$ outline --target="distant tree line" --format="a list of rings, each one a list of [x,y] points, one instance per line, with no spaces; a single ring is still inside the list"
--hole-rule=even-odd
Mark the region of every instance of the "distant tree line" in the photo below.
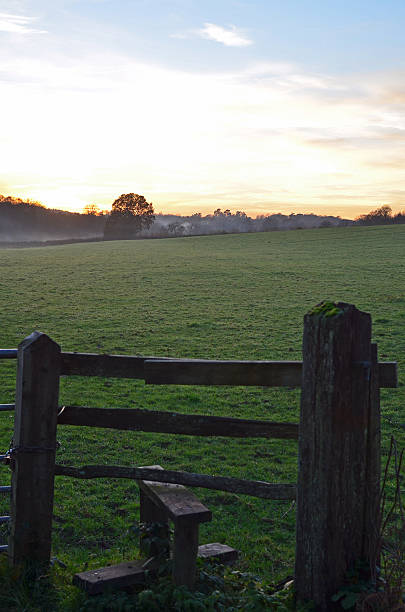
[[[393,215],[390,206],[384,206],[358,217],[353,221],[334,216],[326,216],[311,214],[294,214],[286,215],[279,213],[258,216],[254,218],[239,210],[233,213],[228,209],[223,210],[218,208],[211,214],[196,213],[189,216],[154,214],[153,205],[140,195],[132,193],[122,195],[113,202],[110,213],[103,213],[96,204],[85,205],[83,214],[47,208],[35,201],[0,195],[0,242],[37,242],[67,240],[109,240],[143,238],[159,238],[214,234],[258,232],[297,229],[340,227],[351,225],[377,225],[405,223],[405,211]]]
[[[40,203],[29,200],[24,201],[19,198],[0,195],[0,242],[24,242],[78,239],[101,238],[104,230],[105,220],[104,215],[74,213],[66,211],[45,208]]]
[[[305,229],[322,227],[345,226],[350,225],[354,221],[347,220],[332,216],[323,216],[312,214],[295,214],[285,215],[280,213],[269,215],[261,215],[255,218],[250,217],[244,211],[237,211],[233,213],[228,209],[222,210],[218,208],[212,214],[204,215],[197,213],[189,216],[169,215],[156,215],[155,223],[146,231],[141,232],[143,237],[155,237],[200,235],[234,233],[243,233],[298,229]]]
[[[368,213],[358,216],[355,220],[356,224],[361,225],[376,225],[399,224],[405,224],[405,211],[398,212],[397,214],[393,215],[391,207],[387,205],[384,205],[379,208]]]

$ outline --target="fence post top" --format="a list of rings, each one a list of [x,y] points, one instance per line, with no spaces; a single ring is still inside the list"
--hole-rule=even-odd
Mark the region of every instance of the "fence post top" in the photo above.
[[[355,305],[343,302],[336,302],[328,301],[324,300],[307,312],[306,316],[314,316],[318,315],[324,318],[331,318],[339,315],[346,314],[353,312],[357,312],[364,315],[368,315],[369,314],[359,310]]]
[[[43,345],[52,345],[60,351],[60,346],[46,334],[38,331],[34,331],[27,337],[18,345],[18,351],[24,351],[33,348],[37,346],[39,347]]]

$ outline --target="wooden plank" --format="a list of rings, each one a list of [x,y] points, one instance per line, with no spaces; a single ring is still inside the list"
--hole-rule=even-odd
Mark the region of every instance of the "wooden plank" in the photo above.
[[[218,361],[196,360],[160,360],[155,358],[151,360],[145,360],[144,368],[145,374],[145,383],[150,384],[212,385],[259,386],[286,387],[301,387],[302,377],[302,362],[296,361]],[[380,364],[380,387],[397,387],[397,362],[386,362]]]
[[[398,381],[397,362],[381,362],[377,364],[378,370],[379,388],[394,388],[398,387]]]
[[[78,467],[55,465],[55,475],[72,477],[81,479],[104,478],[125,478],[137,480],[150,480],[156,482],[165,482],[175,484],[182,484],[186,486],[205,488],[243,494],[266,499],[293,500],[296,496],[296,484],[276,484],[260,481],[253,481],[227,477],[212,476],[171,470],[160,470],[146,468],[103,465],[90,465]]]
[[[45,334],[34,332],[19,345],[16,396],[16,407],[14,425],[14,445],[11,456],[12,482],[11,505],[11,531],[9,541],[9,562],[14,566],[29,562],[40,565],[48,563],[50,559],[56,441],[56,432],[58,405],[59,381],[60,347]]]
[[[198,546],[198,551],[197,556],[200,558],[210,560],[215,560],[223,564],[229,564],[235,562],[238,558],[239,554],[237,550],[227,545],[219,543],[211,543],[207,544]]]
[[[115,565],[88,571],[76,573],[73,578],[73,584],[87,592],[90,595],[95,595],[101,593],[107,589],[112,590],[117,589],[121,589],[138,584],[143,584],[145,580],[144,560],[125,562]]]
[[[189,367],[197,371],[203,366],[205,372],[215,372],[214,377],[221,382],[179,383],[171,381],[167,383],[153,383],[157,384],[217,384],[260,385],[279,386],[279,379],[282,379],[281,386],[300,386],[301,362],[251,361],[227,361],[146,357],[115,355],[106,355],[62,352],[61,357],[61,375],[99,376],[146,379],[146,370],[152,362],[160,364],[172,364],[176,373],[184,367]],[[241,382],[237,379],[240,374],[244,379],[258,382]],[[224,382],[224,377],[231,377],[232,382]],[[146,382],[155,382],[147,380]]]
[[[180,524],[197,523],[211,521],[212,517],[212,513],[192,492],[187,490],[184,486],[177,484],[172,484],[154,481],[140,480],[138,483],[140,490],[144,492],[149,498],[159,508],[174,522],[176,526]],[[144,467],[163,472],[163,467],[158,465]]]
[[[180,434],[204,436],[251,437],[292,439],[298,439],[298,424],[288,423],[278,423],[267,421],[239,419],[224,417],[197,415],[189,415],[170,412],[134,409],[114,409],[65,406],[58,417],[58,425],[90,426],[126,430]]]
[[[132,378],[139,379],[144,378],[144,357],[117,355],[77,353],[61,352],[61,375],[99,376],[104,377]]]
[[[61,352],[61,375],[96,376],[141,379],[149,379],[145,382],[152,384],[198,384],[278,386],[301,387],[302,361],[237,361],[203,360],[116,355]],[[380,387],[397,387],[397,374],[395,362],[379,363],[380,371]],[[171,364],[176,377],[176,382],[168,376],[170,370],[161,365],[153,367],[150,362],[161,364]]]
[[[73,578],[73,584],[87,592],[90,595],[96,595],[107,590],[115,590],[122,589],[139,584],[145,583],[145,570],[151,566],[150,559],[146,561],[142,560],[125,562],[111,566],[86,571],[75,574]],[[214,543],[203,545],[198,547],[198,557],[206,559],[215,559],[224,564],[231,563],[236,560],[238,554],[236,550],[223,544]],[[7,546],[0,546],[0,551],[7,551]]]
[[[331,597],[339,588],[349,567],[358,559],[362,558],[364,525],[365,483],[367,456],[367,433],[369,402],[369,381],[371,354],[371,317],[351,305],[339,303],[335,308],[326,306],[305,316],[303,347],[303,379],[299,441],[299,470],[297,500],[297,511],[295,584],[298,600],[313,600],[318,610],[331,611]],[[364,364],[353,369],[352,363]]]
[[[192,590],[194,589],[197,569],[197,560],[199,527],[198,523],[192,523],[180,524],[177,522],[175,526],[173,549],[172,572],[174,583],[179,586],[183,585]]]
[[[153,359],[155,360],[145,360],[144,368],[145,372],[145,383],[150,384],[212,385],[263,386],[280,386],[297,387],[301,386],[301,362],[289,361],[282,362],[272,361],[216,361],[194,360],[182,360],[170,361]]]

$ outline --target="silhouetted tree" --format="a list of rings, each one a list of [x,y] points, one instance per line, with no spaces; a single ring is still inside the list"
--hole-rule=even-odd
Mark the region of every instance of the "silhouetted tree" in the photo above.
[[[111,212],[106,224],[104,234],[104,239],[108,240],[119,239],[130,239],[134,238],[135,234],[142,230],[147,229],[152,225],[155,219],[153,205],[147,202],[144,196],[132,193],[127,194],[123,194],[113,202]]]
[[[361,215],[354,220],[361,225],[378,225],[389,224],[393,222],[392,211],[391,207],[387,205],[380,206],[381,207],[366,214]]]
[[[98,205],[94,204],[86,204],[83,209],[83,213],[89,215],[95,215],[100,216],[103,214]]]

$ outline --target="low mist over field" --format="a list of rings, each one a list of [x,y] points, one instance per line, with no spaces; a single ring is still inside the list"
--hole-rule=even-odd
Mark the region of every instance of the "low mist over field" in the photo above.
[[[84,214],[46,208],[38,203],[21,200],[17,198],[0,196],[0,242],[8,243],[19,242],[41,242],[61,240],[103,239],[108,213],[103,213],[95,207],[89,207],[89,212]],[[241,211],[233,213],[229,210],[216,209],[213,214],[205,215],[198,213],[188,216],[156,214],[150,228],[137,231],[133,238],[156,238],[231,233],[240,233],[294,229],[302,229],[350,225],[352,221],[332,216],[323,216],[312,214],[281,214],[263,215],[253,218]]]
[[[123,198],[132,197],[142,199],[149,208],[148,224],[142,223],[143,216],[138,211],[127,208],[118,212],[112,209],[111,214],[101,210],[95,205],[86,206],[84,213],[73,213],[63,210],[48,209],[36,202],[22,200],[18,198],[0,196],[0,243],[5,244],[35,242],[98,240],[149,238],[187,237],[193,235],[230,234],[335,227],[344,227],[357,224],[362,225],[405,224],[405,212],[400,212],[393,215],[390,206],[383,206],[353,220],[345,219],[335,216],[294,213],[287,215],[279,213],[249,217],[246,212],[216,209],[212,214],[204,215],[196,213],[189,216],[154,214],[152,204],[147,203],[143,197],[136,194],[124,194],[114,202],[113,206]],[[113,220],[112,215],[120,227],[112,233],[106,230]]]

